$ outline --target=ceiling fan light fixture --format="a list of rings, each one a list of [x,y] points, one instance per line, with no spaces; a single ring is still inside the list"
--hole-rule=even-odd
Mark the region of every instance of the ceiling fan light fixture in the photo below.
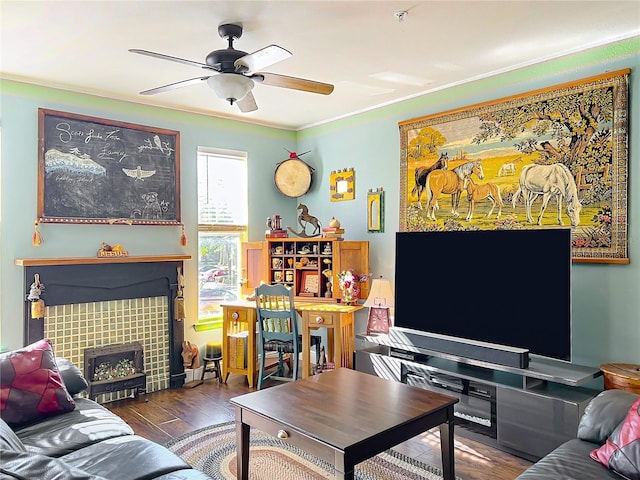
[[[211,76],[207,80],[208,85],[212,88],[217,96],[222,99],[228,101],[232,104],[245,97],[246,94],[252,90],[254,83],[251,79],[240,74],[230,73],[223,73]]]

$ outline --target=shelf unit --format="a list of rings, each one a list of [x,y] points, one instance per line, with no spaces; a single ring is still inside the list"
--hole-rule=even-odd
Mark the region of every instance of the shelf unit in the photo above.
[[[340,241],[328,238],[280,238],[266,240],[262,242],[247,242],[242,245],[243,269],[243,294],[251,295],[260,282],[271,283],[281,283],[291,287],[297,300],[314,301],[329,301],[334,302],[341,297],[338,281],[337,273],[351,268],[359,274],[369,274],[369,243],[365,241]],[[361,285],[361,298],[367,298],[369,289],[368,280]]]

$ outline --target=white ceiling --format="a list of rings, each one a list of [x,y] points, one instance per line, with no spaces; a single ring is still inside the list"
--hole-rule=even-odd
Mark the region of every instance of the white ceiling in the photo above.
[[[640,1],[415,1],[91,1],[19,1],[1,0],[0,75],[4,78],[114,98],[293,129],[299,129],[407,98],[640,34]],[[270,72],[335,84],[334,93],[326,96],[257,84],[253,91],[259,110],[246,114],[216,97],[206,82],[153,96],[141,96],[138,92],[204,74],[199,68],[129,53],[130,48],[144,49],[203,63],[209,51],[226,48],[226,42],[218,36],[217,27],[223,23],[242,23],[245,34],[234,44],[236,48],[250,53],[272,43],[290,50],[294,56],[265,69]],[[408,11],[404,21],[399,22],[394,12]]]

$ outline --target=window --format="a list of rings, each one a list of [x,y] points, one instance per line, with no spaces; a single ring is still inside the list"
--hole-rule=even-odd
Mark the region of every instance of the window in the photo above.
[[[195,330],[202,330],[220,327],[222,318],[221,302],[238,299],[240,292],[240,279],[239,270],[241,242],[246,239],[248,216],[247,172],[246,153],[204,148],[198,148],[197,166],[198,206],[198,247],[199,320]]]

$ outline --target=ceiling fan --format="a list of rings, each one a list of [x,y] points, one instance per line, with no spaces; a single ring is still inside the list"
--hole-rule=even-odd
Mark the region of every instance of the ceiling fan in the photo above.
[[[205,81],[214,91],[218,97],[238,105],[241,112],[249,112],[254,111],[258,108],[251,90],[256,83],[326,95],[330,94],[334,89],[333,85],[305,79],[258,71],[292,56],[290,52],[278,45],[270,45],[250,54],[233,48],[233,42],[242,36],[243,26],[235,24],[223,24],[218,27],[219,36],[228,41],[228,48],[210,52],[207,56],[204,63],[139,49],[129,49],[130,52],[193,66],[209,71],[211,75],[197,77],[158,87],[140,92],[141,95],[152,95],[195,84]]]

